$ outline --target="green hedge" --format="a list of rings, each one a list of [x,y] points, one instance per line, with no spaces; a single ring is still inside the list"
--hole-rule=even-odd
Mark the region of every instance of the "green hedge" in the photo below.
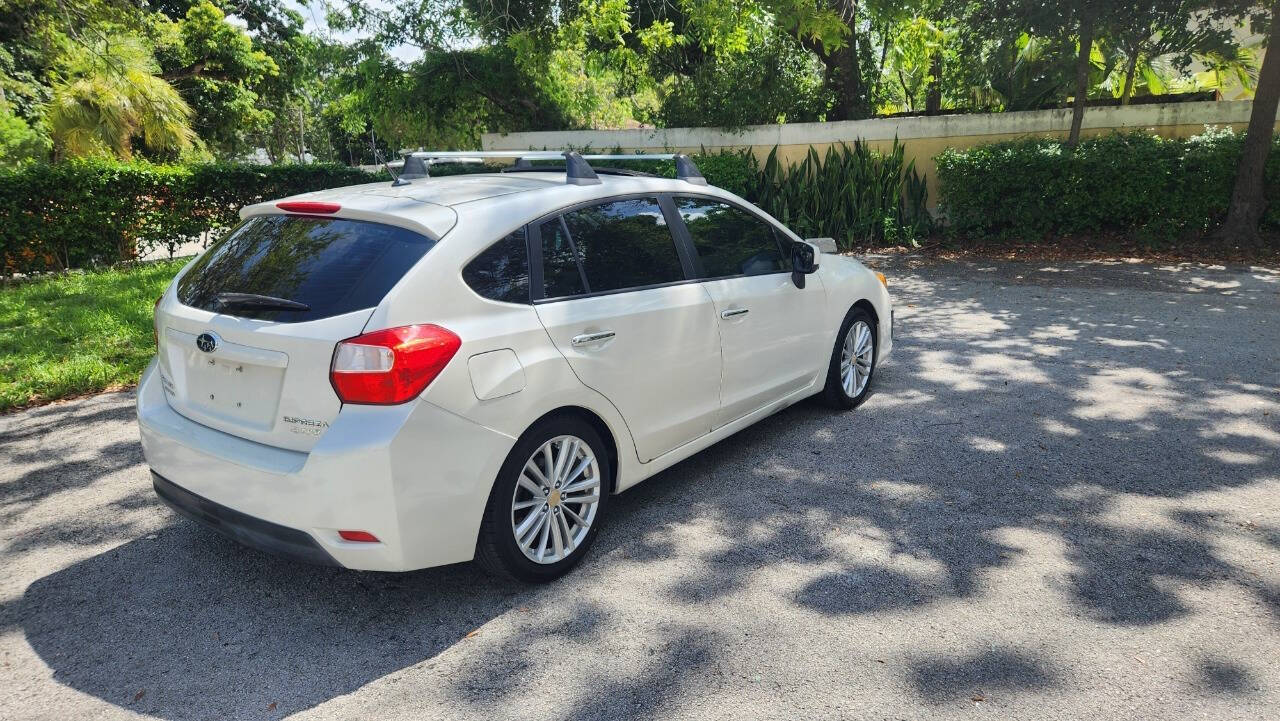
[[[51,165],[29,165],[17,170],[0,172],[0,270],[4,275],[99,265],[134,259],[157,248],[173,248],[208,231],[229,227],[237,221],[240,207],[267,199],[326,188],[368,182],[377,178],[358,169],[332,165],[263,166],[224,164],[173,166],[101,161],[75,161]]]
[[[936,157],[941,210],[951,233],[966,237],[983,236],[1035,239],[1050,235],[1117,233],[1153,240],[1172,240],[1213,230],[1225,217],[1244,136],[1218,129],[1187,139],[1165,139],[1145,133],[1116,134],[1083,140],[1073,152],[1056,139],[1032,138],[959,150],[949,149]],[[1267,163],[1268,212],[1263,226],[1280,227],[1280,137]]]
[[[30,165],[0,173],[0,274],[6,275],[98,266],[136,259],[158,249],[173,249],[210,231],[216,232],[236,224],[242,206],[308,191],[390,179],[386,172],[375,176],[346,166],[316,165],[263,166],[232,164],[177,166],[85,160],[49,165]],[[763,169],[749,151],[698,154],[694,159],[710,183],[756,202],[802,234],[834,236],[843,246],[859,240],[883,240],[921,232],[924,181],[902,162],[901,148],[883,157],[858,144],[819,158],[815,153],[795,168],[781,168],[772,155]],[[616,165],[675,177],[673,161],[617,161]],[[494,171],[495,167],[480,165],[443,165],[432,167],[433,176]]]

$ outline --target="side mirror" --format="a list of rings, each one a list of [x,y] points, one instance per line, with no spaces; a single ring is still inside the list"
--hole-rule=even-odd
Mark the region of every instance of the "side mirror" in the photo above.
[[[797,288],[803,289],[805,285],[805,276],[814,272],[818,269],[817,258],[817,249],[805,241],[792,241],[792,278]]]

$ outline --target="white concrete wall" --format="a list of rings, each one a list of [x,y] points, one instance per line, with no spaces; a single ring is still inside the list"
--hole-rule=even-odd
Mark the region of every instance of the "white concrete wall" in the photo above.
[[[515,150],[588,146],[594,149],[659,150],[704,147],[711,149],[755,146],[816,145],[842,141],[940,138],[1063,133],[1070,129],[1071,109],[999,113],[946,115],[930,117],[890,118],[849,121],[750,126],[738,131],[715,128],[681,128],[490,133],[483,135],[483,150]],[[1247,123],[1253,101],[1219,102],[1203,102],[1088,108],[1082,126],[1088,130],[1156,129],[1169,126],[1239,125]]]
[[[484,150],[558,149],[567,147],[609,150],[619,147],[626,151],[669,152],[750,148],[761,160],[777,145],[781,161],[791,163],[801,160],[811,145],[821,154],[830,144],[863,140],[879,151],[890,147],[895,137],[905,145],[905,155],[928,180],[931,206],[937,200],[934,157],[947,147],[962,148],[1032,135],[1065,137],[1070,128],[1071,109],[1000,113],[947,115],[930,117],[886,118],[852,121],[752,126],[736,131],[713,128],[687,128],[557,131],[484,134],[482,144]],[[1147,130],[1166,137],[1186,137],[1201,133],[1209,126],[1245,129],[1252,109],[1252,101],[1212,102],[1214,101],[1088,108],[1085,113],[1082,132],[1085,136],[1132,130]]]

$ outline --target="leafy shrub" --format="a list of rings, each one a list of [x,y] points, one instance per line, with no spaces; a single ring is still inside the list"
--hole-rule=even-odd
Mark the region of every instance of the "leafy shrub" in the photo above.
[[[378,178],[358,169],[332,165],[263,166],[215,164],[186,167],[100,160],[77,160],[53,165],[33,164],[0,173],[0,270],[4,274],[86,267],[134,259],[157,248],[173,248],[206,232],[227,228],[237,221],[240,207],[267,199],[327,188],[372,181]]]
[[[51,144],[49,138],[37,129],[30,126],[26,121],[12,113],[7,103],[0,99],[0,167],[17,167],[27,163],[39,161],[47,156]]]
[[[1244,136],[1226,130],[1214,130],[1189,139],[1166,139],[1142,132],[1116,134],[1083,140],[1073,152],[1057,139],[1031,138],[959,150],[948,149],[937,157],[941,209],[951,232],[963,236],[985,235],[1033,239],[1048,235],[1116,232],[1154,240],[1169,240],[1210,231],[1225,217]],[[1280,152],[1272,152],[1267,168],[1267,190],[1270,210],[1263,224],[1275,227],[1280,224]]]
[[[757,200],[758,179],[761,171],[754,154],[748,150],[739,151],[723,150],[716,153],[704,153],[695,155],[693,159],[709,184],[719,187],[753,202]]]

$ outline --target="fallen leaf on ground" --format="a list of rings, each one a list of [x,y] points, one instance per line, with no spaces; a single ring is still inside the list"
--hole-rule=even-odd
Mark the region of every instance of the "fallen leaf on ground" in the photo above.
[[[476,636],[480,633],[480,629],[476,629],[466,634],[464,638],[468,639],[472,638]]]
[[[145,696],[145,689],[138,691],[135,695],[132,701],[136,702]]]
[[[277,702],[273,702],[268,705],[266,710],[270,712],[276,710],[277,706]]]
[[[976,694],[971,697],[973,702],[985,702],[985,697],[981,694]]]

